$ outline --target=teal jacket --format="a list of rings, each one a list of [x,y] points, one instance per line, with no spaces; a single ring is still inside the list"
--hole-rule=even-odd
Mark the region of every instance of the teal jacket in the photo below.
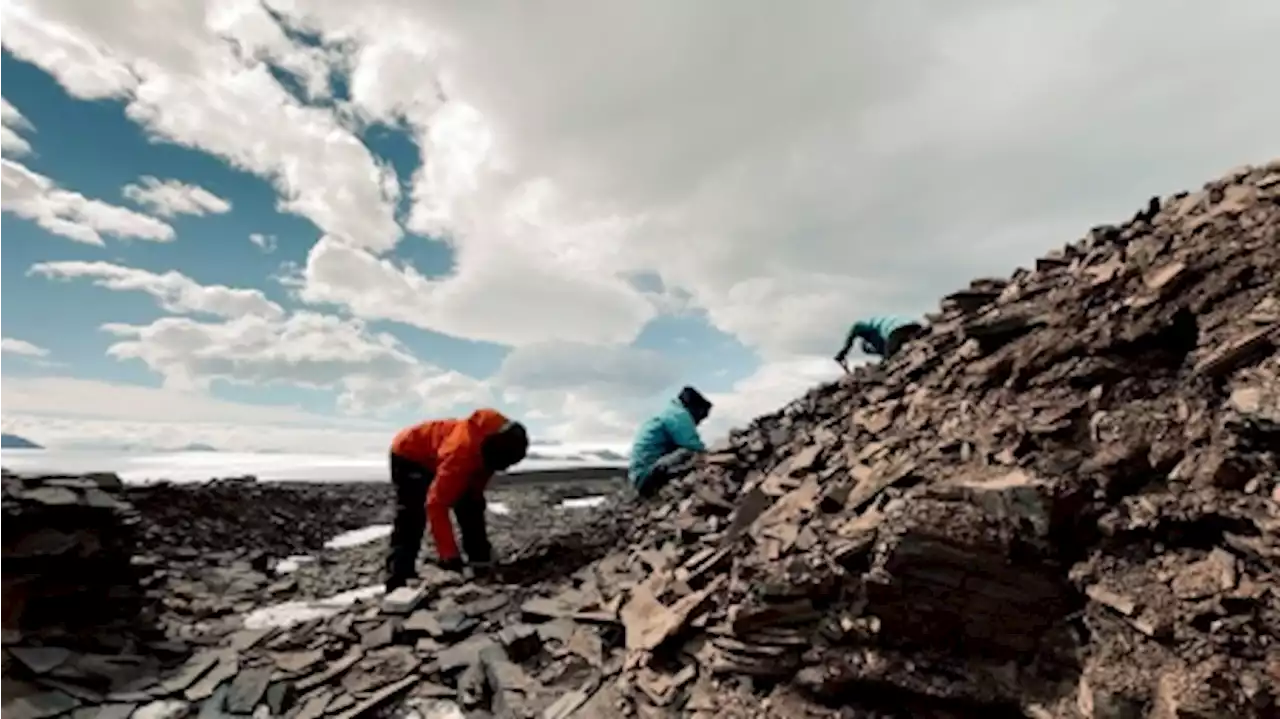
[[[681,448],[697,452],[705,451],[692,416],[679,399],[673,399],[669,405],[662,411],[642,424],[634,440],[630,456],[629,479],[636,487],[646,479],[657,461],[664,455]]]
[[[856,338],[864,341],[872,353],[883,356],[886,351],[889,336],[894,330],[909,324],[918,324],[918,320],[910,319],[897,316],[876,316],[853,323],[841,354],[847,354]]]

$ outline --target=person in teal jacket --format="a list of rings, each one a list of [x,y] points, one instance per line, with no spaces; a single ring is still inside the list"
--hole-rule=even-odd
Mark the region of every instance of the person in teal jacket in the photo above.
[[[856,339],[861,340],[861,349],[866,353],[880,356],[886,359],[893,356],[905,343],[919,336],[923,331],[923,326],[914,320],[893,316],[876,316],[853,324],[842,347],[835,357],[836,361],[847,370],[847,357]]]
[[[658,414],[642,424],[636,435],[630,457],[629,481],[641,496],[651,496],[672,479],[686,471],[695,453],[706,451],[696,426],[707,417],[713,404],[694,388],[686,386],[670,404]]]

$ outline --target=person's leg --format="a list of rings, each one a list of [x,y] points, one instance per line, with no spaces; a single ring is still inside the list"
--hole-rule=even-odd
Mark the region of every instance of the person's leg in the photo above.
[[[417,559],[426,525],[425,501],[431,478],[431,472],[421,465],[393,454],[390,459],[391,475],[396,495],[396,504],[386,568],[388,590],[401,586],[414,576]]]
[[[460,531],[463,548],[469,563],[476,564],[488,563],[492,557],[492,549],[487,536],[486,501],[481,493],[467,493],[454,506],[453,511]]]
[[[644,497],[651,497],[673,479],[686,473],[691,466],[695,454],[687,449],[680,448],[663,455],[653,466],[649,474],[637,488],[638,493]]]
[[[895,355],[901,348],[906,343],[917,337],[923,332],[923,326],[914,323],[901,326],[890,333],[886,343],[885,359],[887,359]]]

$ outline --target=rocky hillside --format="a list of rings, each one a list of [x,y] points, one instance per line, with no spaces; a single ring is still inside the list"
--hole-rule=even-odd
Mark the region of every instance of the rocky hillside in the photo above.
[[[648,577],[636,587],[605,579],[601,607],[619,602],[627,653],[619,690],[642,716],[679,707],[685,715],[726,716],[726,685],[771,692],[780,717],[849,704],[909,716],[1160,717],[1275,716],[1280,664],[1280,167],[1241,169],[1192,193],[1155,200],[1124,225],[1101,227],[1006,280],[981,280],[946,298],[927,335],[885,365],[865,368],[757,421],[666,493],[638,528],[634,552],[596,565],[597,574]]]
[[[426,716],[586,718],[639,717],[1032,717],[1036,719],[1205,719],[1280,715],[1280,162],[1234,172],[1196,192],[1155,200],[1122,226],[1103,226],[1007,279],[985,279],[946,297],[927,334],[886,364],[861,368],[738,431],[652,501],[611,502],[587,524],[522,540],[489,577],[467,577],[424,566],[420,585],[349,607],[325,604],[290,627],[243,626],[242,615],[262,592],[281,600],[304,594],[298,579],[270,580],[249,562],[221,568],[207,581],[182,580],[183,645],[195,649],[179,670],[147,683],[105,671],[103,658],[40,647],[7,648],[7,671],[28,684],[26,693],[5,690],[5,715],[40,719],[97,708],[111,716],[251,715],[357,719],[401,705]],[[156,536],[177,538],[184,515],[210,548],[230,542],[235,522],[199,520],[204,502],[193,501],[179,513],[156,512]],[[301,527],[302,540],[289,538],[289,518],[263,517],[277,551],[320,541],[322,528]],[[342,573],[373,577],[379,552]],[[151,505],[177,501],[161,492]]]

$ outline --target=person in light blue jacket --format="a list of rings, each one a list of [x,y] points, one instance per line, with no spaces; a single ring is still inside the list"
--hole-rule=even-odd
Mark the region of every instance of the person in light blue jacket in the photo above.
[[[836,361],[848,371],[847,357],[853,346],[855,340],[861,340],[861,349],[868,354],[878,355],[886,359],[891,357],[907,342],[921,335],[924,330],[923,326],[915,320],[891,316],[878,316],[856,322],[851,327],[844,344],[835,357]]]
[[[694,388],[686,386],[669,405],[642,425],[636,435],[630,457],[629,480],[640,496],[650,497],[672,479],[687,470],[695,453],[706,451],[696,426],[707,417],[713,404]]]

